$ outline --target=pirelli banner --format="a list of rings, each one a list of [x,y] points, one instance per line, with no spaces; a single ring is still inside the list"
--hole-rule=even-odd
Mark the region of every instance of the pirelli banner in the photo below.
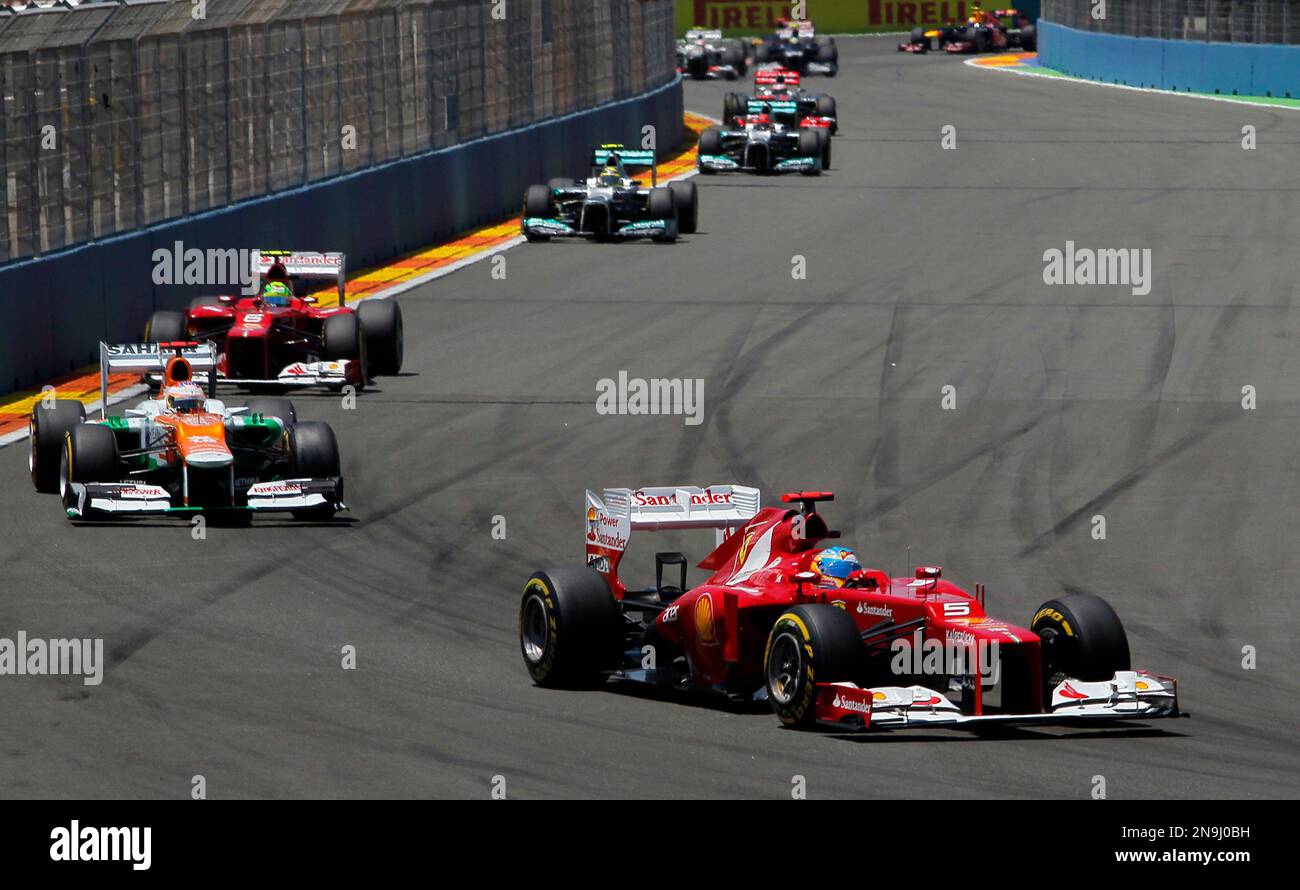
[[[729,36],[759,35],[773,32],[782,17],[805,17],[813,21],[820,33],[837,34],[907,31],[918,25],[935,25],[965,19],[973,3],[969,0],[803,0],[802,4],[794,0],[677,0],[677,27],[679,35],[696,26],[722,30]],[[1038,16],[1039,0],[1016,4],[1017,9],[1034,19]],[[987,0],[982,5],[988,9],[1004,6],[1007,0]]]

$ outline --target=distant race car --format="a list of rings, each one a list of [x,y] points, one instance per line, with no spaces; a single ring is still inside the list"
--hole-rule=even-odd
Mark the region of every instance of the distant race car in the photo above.
[[[401,370],[404,346],[401,307],[395,300],[368,300],[353,308],[345,304],[346,255],[339,253],[317,253],[262,249],[258,255],[258,294],[196,297],[184,311],[154,311],[145,331],[145,341],[212,340],[218,344],[217,374],[220,381],[245,386],[293,386],[364,387],[373,375],[394,375]],[[310,291],[326,281],[337,285],[338,306],[320,307]],[[156,387],[160,378],[155,373],[146,379]]]
[[[819,74],[834,77],[838,72],[838,50],[833,37],[818,37],[813,22],[804,20],[782,20],[776,32],[763,38],[754,48],[754,63],[759,66],[769,66],[796,71],[802,75]]]
[[[69,519],[86,520],[150,514],[289,511],[298,519],[326,520],[345,508],[337,439],[327,423],[297,420],[293,404],[285,399],[254,399],[241,408],[230,408],[214,397],[215,376],[209,373],[207,389],[194,382],[197,371],[213,372],[219,357],[212,343],[100,344],[101,406],[106,405],[108,374],[127,371],[162,373],[159,395],[120,415],[109,417],[102,406],[99,419],[87,419],[82,402],[65,400],[36,406],[29,419],[29,465],[34,486],[39,492],[58,492]]]
[[[1036,51],[1036,28],[1020,11],[1013,9],[996,10],[992,12],[983,11],[977,2],[965,23],[948,25],[938,28],[916,28],[912,30],[909,41],[898,46],[899,51],[924,54],[932,50],[937,39],[939,48],[951,54],[978,53],[990,51],[1006,52],[1011,50]]]
[[[835,98],[825,94],[811,94],[803,92],[800,86],[802,77],[796,72],[782,69],[768,69],[756,71],[754,93],[750,96],[728,92],[724,97],[722,121],[725,126],[734,126],[738,118],[747,114],[750,101],[783,103],[780,107],[789,108],[785,103],[794,102],[794,113],[771,111],[771,120],[789,129],[812,128],[826,128],[833,134],[838,131],[837,106]]]
[[[795,172],[807,175],[820,175],[831,163],[831,136],[828,128],[787,126],[777,122],[781,119],[793,120],[798,118],[798,101],[761,100],[752,99],[747,102],[744,114],[734,116],[732,125],[705,129],[699,137],[697,167],[702,174],[737,171],[765,174]]]
[[[586,492],[586,564],[538,570],[524,584],[518,623],[523,662],[536,685],[588,687],[608,679],[719,693],[735,702],[767,701],[781,722],[792,727],[867,730],[937,726],[977,728],[993,724],[1094,724],[1180,716],[1176,680],[1131,667],[1124,626],[1102,598],[1076,591],[1044,602],[1026,629],[986,615],[982,586],[972,594],[945,580],[939,567],[918,567],[914,577],[892,578],[883,571],[861,567],[851,549],[823,543],[838,537],[815,509],[834,495],[824,492],[798,492],[782,496],[783,506],[760,508],[760,493],[754,488],[725,485],[702,488],[682,486]],[[620,565],[634,531],[715,529],[714,549],[698,564],[709,576],[702,585],[687,587],[687,557],[679,552],[657,552],[655,587],[631,590],[620,577]]]
[[[546,241],[553,237],[579,237],[606,240],[648,237],[661,242],[674,242],[679,235],[696,233],[698,217],[698,195],[696,185],[689,181],[677,181],[660,188],[657,181],[657,164],[653,150],[629,149],[617,144],[607,144],[593,150],[591,175],[580,183],[568,178],[551,179],[548,185],[532,185],[526,190],[521,225],[522,234],[530,241]],[[651,170],[651,183],[649,188],[628,173],[633,167]]]
[[[746,74],[748,67],[746,49],[742,41],[724,39],[720,30],[693,29],[687,31],[683,39],[678,40],[676,50],[678,72],[696,80],[719,78],[733,80]]]

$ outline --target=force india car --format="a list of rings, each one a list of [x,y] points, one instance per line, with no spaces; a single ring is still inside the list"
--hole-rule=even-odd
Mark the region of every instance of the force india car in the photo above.
[[[784,725],[859,730],[926,726],[979,727],[990,724],[1086,723],[1179,716],[1175,680],[1131,667],[1125,631],[1108,603],[1089,593],[1068,593],[1042,604],[1026,628],[986,615],[982,585],[974,595],[945,580],[937,567],[918,568],[915,577],[892,578],[881,570],[858,568],[836,586],[812,568],[823,541],[838,537],[816,511],[816,504],[834,497],[825,491],[785,494],[782,507],[761,508],[757,489],[725,485],[608,490],[586,494],[586,563],[537,571],[525,583],[519,614],[520,647],[529,675],[540,686],[587,686],[607,678],[720,693],[736,702],[766,700]],[[698,565],[710,575],[703,584],[688,589],[684,553],[656,553],[656,587],[630,590],[620,577],[620,564],[634,531],[715,529],[715,548]],[[677,578],[664,578],[665,568],[678,568]]]
[[[952,54],[975,53],[991,51],[1003,52],[1017,49],[1029,52],[1036,51],[1036,29],[1023,14],[1014,9],[996,10],[990,13],[982,11],[976,3],[966,23],[948,25],[941,28],[917,28],[912,31],[908,42],[899,45],[898,51],[925,54],[933,49],[936,38],[940,49]]]
[[[29,420],[29,465],[34,486],[40,492],[59,493],[69,519],[85,520],[154,514],[237,511],[245,515],[255,512],[288,511],[297,519],[327,519],[345,508],[337,442],[331,428],[323,422],[298,421],[292,403],[285,399],[254,399],[244,407],[230,408],[214,397],[215,375],[209,374],[207,391],[194,382],[196,372],[215,370],[218,358],[213,344],[189,342],[101,345],[101,406],[107,404],[108,374],[124,372],[159,372],[163,378],[159,398],[145,400],[122,416],[87,419],[82,402],[65,400],[36,406]]]
[[[685,37],[677,42],[676,51],[678,72],[696,80],[703,79],[722,78],[733,80],[746,74],[747,61],[744,43],[738,40],[724,40],[720,30],[691,29],[687,31]]]
[[[731,126],[708,128],[701,133],[698,146],[698,169],[703,174],[734,171],[740,171],[764,174],[797,172],[807,175],[819,175],[831,165],[831,134],[825,127],[791,128],[776,121],[798,117],[798,102],[791,100],[749,100],[743,115],[736,116]]]
[[[818,37],[813,22],[804,20],[782,21],[776,33],[766,37],[754,48],[754,62],[760,66],[769,66],[794,70],[802,74],[822,74],[832,77],[838,73],[838,50],[833,37]]]
[[[395,300],[368,300],[353,308],[345,305],[345,254],[264,250],[258,252],[258,293],[254,296],[206,296],[193,299],[185,311],[156,311],[145,328],[145,342],[172,342],[184,340],[208,340],[218,343],[217,379],[243,386],[353,386],[362,390],[372,375],[393,375],[401,370],[404,343],[401,308]],[[308,291],[328,281],[337,287],[338,306],[322,308]],[[156,387],[160,379],[156,373],[146,378]]]
[[[797,72],[783,69],[767,69],[756,72],[754,94],[747,97],[738,93],[727,93],[724,97],[722,121],[725,126],[735,126],[738,118],[747,114],[750,102],[766,102],[795,103],[794,113],[771,111],[771,119],[788,129],[825,128],[833,134],[838,132],[837,105],[834,96],[804,93],[800,88],[801,78]],[[790,107],[783,103],[782,108]]]
[[[546,185],[532,185],[526,190],[521,225],[522,234],[531,242],[546,241],[553,237],[581,237],[605,240],[648,237],[661,242],[674,242],[679,234],[691,234],[696,231],[698,216],[698,195],[696,185],[688,181],[676,181],[663,188],[658,185],[655,153],[651,150],[632,150],[616,144],[607,144],[593,150],[591,176],[581,182],[566,178],[554,178]],[[650,168],[651,187],[647,188],[627,172],[633,168]]]

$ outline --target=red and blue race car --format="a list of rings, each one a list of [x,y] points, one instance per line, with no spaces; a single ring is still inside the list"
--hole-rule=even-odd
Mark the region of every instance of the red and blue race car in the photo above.
[[[719,693],[736,702],[766,700],[784,725],[859,730],[935,726],[974,728],[994,724],[1090,724],[1180,716],[1176,680],[1131,666],[1126,634],[1117,615],[1101,597],[1069,592],[1043,603],[1025,628],[986,614],[983,587],[971,593],[944,579],[939,567],[920,567],[913,577],[898,578],[859,564],[849,548],[827,544],[837,538],[815,507],[834,496],[826,491],[784,494],[781,506],[761,508],[758,490],[736,485],[605,490],[586,494],[586,563],[537,571],[525,583],[519,613],[520,647],[528,673],[539,686],[590,686],[610,679]],[[620,566],[634,531],[714,529],[716,546],[697,566],[710,574],[703,584],[687,588],[687,558],[680,552],[657,552],[655,587],[633,590],[621,578]]]
[[[912,30],[908,41],[897,46],[900,52],[923,54],[930,52],[937,41],[939,48],[950,54],[961,54],[1020,50],[1028,52],[1036,51],[1036,29],[1027,16],[1015,9],[1001,9],[986,13],[975,3],[966,21],[932,28],[919,27]]]

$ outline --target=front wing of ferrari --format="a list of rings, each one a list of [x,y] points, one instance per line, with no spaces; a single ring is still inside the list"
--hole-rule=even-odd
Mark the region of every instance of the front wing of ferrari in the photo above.
[[[920,686],[863,688],[851,683],[819,684],[816,703],[818,724],[824,727],[846,730],[875,730],[926,727],[974,728],[996,724],[1049,724],[1056,725],[1180,716],[1176,680],[1142,671],[1120,671],[1111,680],[1091,682],[1068,679],[1054,687],[1050,707],[1043,713],[1007,714],[966,714],[943,693]]]

